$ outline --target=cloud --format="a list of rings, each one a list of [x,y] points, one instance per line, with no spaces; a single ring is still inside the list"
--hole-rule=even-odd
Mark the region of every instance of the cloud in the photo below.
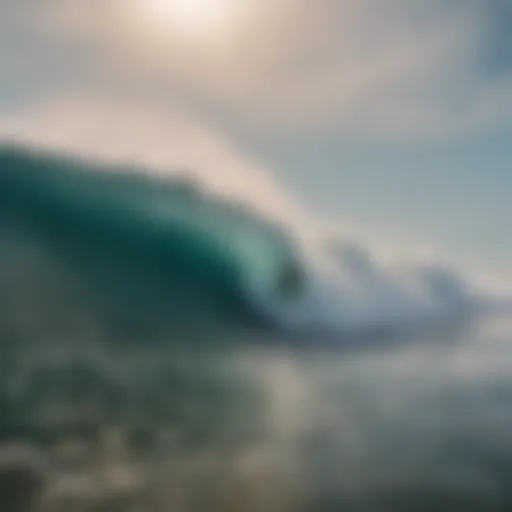
[[[13,95],[20,84],[38,94],[47,87],[70,94],[89,91],[129,94],[141,101],[184,104],[271,137],[293,137],[332,132],[348,137],[391,140],[441,140],[487,132],[512,121],[512,71],[503,64],[501,73],[492,75],[484,70],[492,43],[488,28],[497,15],[496,8],[476,2],[459,2],[391,0],[385,3],[375,0],[333,2],[329,0],[280,0],[264,6],[248,1],[245,16],[240,16],[239,25],[221,40],[213,39],[206,44],[157,35],[154,27],[137,15],[136,0],[98,2],[50,0],[24,0],[6,10],[3,24],[12,27],[1,35],[1,63],[7,71],[6,89]],[[26,65],[29,56],[37,58],[38,67]],[[15,36],[14,31],[25,35],[23,45]]]

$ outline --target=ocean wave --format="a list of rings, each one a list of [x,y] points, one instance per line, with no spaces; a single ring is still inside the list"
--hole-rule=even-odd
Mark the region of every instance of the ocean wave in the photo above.
[[[233,201],[213,197],[196,184],[185,179],[157,180],[140,171],[125,168],[123,172],[105,172],[113,169],[53,153],[7,147],[0,151],[0,205],[3,227],[11,232],[5,243],[12,244],[12,232],[20,233],[51,251],[54,264],[79,276],[98,297],[100,308],[108,308],[105,297],[111,297],[110,304],[123,304],[131,315],[142,315],[144,310],[158,311],[171,325],[195,323],[222,319],[255,325],[277,321],[267,306],[271,301],[291,301],[300,295],[304,279],[291,239],[276,225]]]
[[[217,196],[187,179],[152,179],[144,169],[119,168],[53,153],[7,147],[0,151],[0,501],[4,510],[166,510],[173,507],[185,510],[292,510],[422,510],[426,508],[492,510],[510,502],[510,436],[509,321],[496,333],[457,330],[481,313],[507,306],[506,296],[478,287],[467,274],[437,263],[386,265],[361,244],[323,236],[312,246],[301,242],[299,233],[243,204]],[[456,336],[425,336],[426,344],[413,344],[409,335],[444,326],[457,327]],[[278,344],[290,342],[313,348],[312,357]],[[383,336],[401,334],[399,347],[382,344]],[[344,340],[356,341],[357,351],[336,350]],[[386,350],[368,353],[370,334]],[[334,341],[336,349],[323,351],[322,341]]]
[[[304,246],[292,229],[238,201],[214,195],[190,178],[157,178],[145,169],[95,162],[59,153],[6,145],[0,151],[0,206],[3,229],[11,234],[3,241],[9,245],[22,234],[33,246],[25,252],[49,251],[48,264],[80,282],[81,290],[101,317],[116,318],[116,325],[125,325],[124,332],[133,333],[135,323],[142,333],[151,325],[165,325],[167,329],[201,328],[211,336],[213,325],[226,332],[224,322],[255,328],[279,328],[295,335],[314,332],[334,336],[419,330],[437,325],[465,323],[496,299],[458,271],[439,264],[400,265],[393,267],[382,265],[365,249],[352,242],[321,239],[314,249]],[[59,287],[58,279],[47,287]]]

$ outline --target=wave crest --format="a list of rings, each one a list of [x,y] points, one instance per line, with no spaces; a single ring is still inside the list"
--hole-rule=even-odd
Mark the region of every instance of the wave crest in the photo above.
[[[61,272],[77,277],[96,311],[123,318],[126,332],[138,320],[142,333],[150,325],[166,325],[165,329],[192,326],[210,333],[214,324],[226,331],[224,322],[246,326],[285,329],[293,333],[367,333],[416,329],[445,323],[459,324],[485,308],[494,299],[452,268],[436,264],[391,267],[380,264],[363,248],[353,243],[322,240],[314,259],[292,230],[258,213],[247,205],[210,194],[198,184],[185,178],[158,179],[143,169],[121,169],[59,154],[6,146],[0,150],[0,205],[3,229],[10,233],[3,242],[12,245],[13,233],[22,233],[33,242],[29,252],[34,252],[34,241],[52,256],[46,259]]]

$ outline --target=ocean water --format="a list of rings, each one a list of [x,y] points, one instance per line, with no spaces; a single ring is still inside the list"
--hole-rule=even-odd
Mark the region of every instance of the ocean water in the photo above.
[[[419,265],[401,275],[374,264],[362,250],[340,242],[328,253],[344,268],[318,268],[290,229],[244,204],[212,193],[185,179],[152,179],[144,169],[115,167],[58,154],[5,145],[0,151],[0,502],[2,512],[53,511],[354,511],[509,510],[512,506],[512,428],[511,325],[497,297],[443,266]]]

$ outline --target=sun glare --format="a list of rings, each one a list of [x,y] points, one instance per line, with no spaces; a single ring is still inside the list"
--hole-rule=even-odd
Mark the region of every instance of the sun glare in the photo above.
[[[139,0],[141,9],[147,20],[156,29],[162,30],[171,36],[202,38],[207,38],[226,32],[236,21],[241,0]]]

